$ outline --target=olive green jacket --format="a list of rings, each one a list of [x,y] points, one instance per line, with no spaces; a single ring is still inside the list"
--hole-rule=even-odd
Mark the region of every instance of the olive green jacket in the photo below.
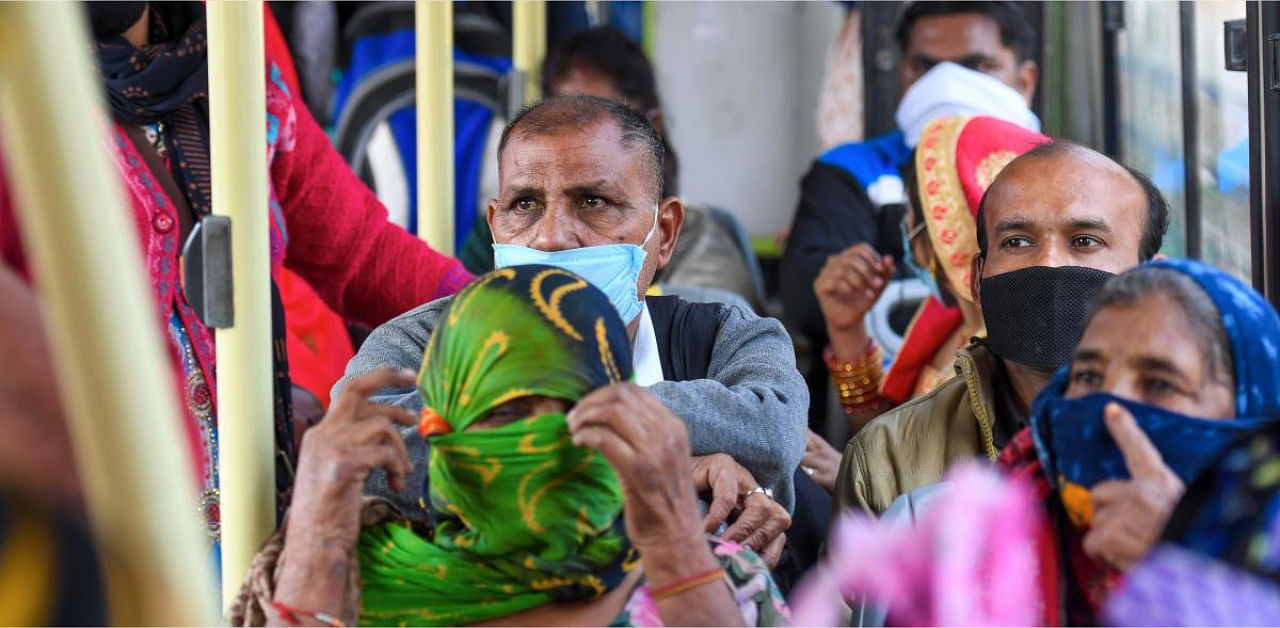
[[[993,462],[997,455],[993,437],[995,414],[992,384],[996,358],[982,345],[972,345],[959,351],[956,360],[957,375],[929,393],[906,403],[876,418],[861,429],[846,446],[834,493],[833,516],[855,507],[879,516],[899,496],[916,488],[941,481],[945,471],[958,462],[983,456]]]

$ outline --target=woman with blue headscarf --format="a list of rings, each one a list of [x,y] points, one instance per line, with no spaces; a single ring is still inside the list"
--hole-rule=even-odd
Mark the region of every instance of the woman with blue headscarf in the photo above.
[[[1070,366],[1059,371],[1033,404],[1032,427],[1017,436],[1001,455],[1000,463],[1007,471],[1034,481],[1051,515],[1041,536],[1039,581],[1048,623],[1097,624],[1101,605],[1127,571],[1151,551],[1186,487],[1229,444],[1280,415],[1280,320],[1272,306],[1245,284],[1221,271],[1194,261],[1166,260],[1143,265],[1114,278],[1099,292]]]
[[[1280,422],[1275,422],[1232,446],[1192,484],[1172,516],[1159,546],[1129,574],[1126,581],[1108,601],[1105,616],[1111,625],[1214,626],[1280,626]]]

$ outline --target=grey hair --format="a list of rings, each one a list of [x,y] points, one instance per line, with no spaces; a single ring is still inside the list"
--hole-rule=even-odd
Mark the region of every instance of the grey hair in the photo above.
[[[649,161],[655,193],[660,199],[664,192],[664,146],[662,138],[647,118],[623,104],[595,97],[582,95],[571,95],[549,98],[520,110],[514,119],[506,125],[501,135],[498,147],[499,162],[512,135],[517,133],[523,136],[549,136],[566,129],[585,129],[588,125],[602,121],[611,121],[620,132],[622,146],[629,150],[638,144]]]
[[[1098,312],[1106,307],[1133,305],[1143,298],[1154,295],[1164,295],[1175,303],[1186,317],[1199,345],[1204,349],[1210,378],[1234,386],[1235,378],[1232,347],[1221,320],[1221,313],[1204,289],[1192,278],[1173,269],[1160,266],[1142,265],[1111,278],[1098,293],[1085,320],[1086,329]]]

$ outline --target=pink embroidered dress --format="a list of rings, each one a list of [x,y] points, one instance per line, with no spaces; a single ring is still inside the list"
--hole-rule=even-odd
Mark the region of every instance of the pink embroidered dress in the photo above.
[[[267,216],[270,226],[270,254],[273,277],[284,266],[308,281],[329,306],[349,320],[374,326],[423,303],[457,292],[471,277],[458,261],[440,254],[388,221],[385,208],[352,172],[305,107],[294,103],[274,64],[269,64],[266,113],[270,191]],[[154,176],[121,123],[107,124],[114,160],[124,180],[152,288],[157,319],[167,329],[176,387],[184,403],[186,430],[202,495],[199,506],[215,544],[220,532],[217,466],[215,353],[212,333],[200,322],[183,293],[180,270],[181,238],[178,210]],[[9,196],[0,180],[0,250],[6,263],[30,279],[31,273],[21,249]]]

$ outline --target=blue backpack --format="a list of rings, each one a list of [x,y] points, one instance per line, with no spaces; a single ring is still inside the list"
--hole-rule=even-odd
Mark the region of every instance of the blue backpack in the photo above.
[[[412,2],[371,2],[360,7],[342,30],[350,60],[338,84],[334,100],[334,144],[360,178],[380,197],[394,221],[412,233],[417,233],[416,194],[416,122],[414,82],[414,11]],[[493,121],[507,118],[507,77],[512,68],[510,30],[484,12],[468,10],[468,3],[455,3],[454,35],[455,242],[461,247],[478,215],[481,168]]]

